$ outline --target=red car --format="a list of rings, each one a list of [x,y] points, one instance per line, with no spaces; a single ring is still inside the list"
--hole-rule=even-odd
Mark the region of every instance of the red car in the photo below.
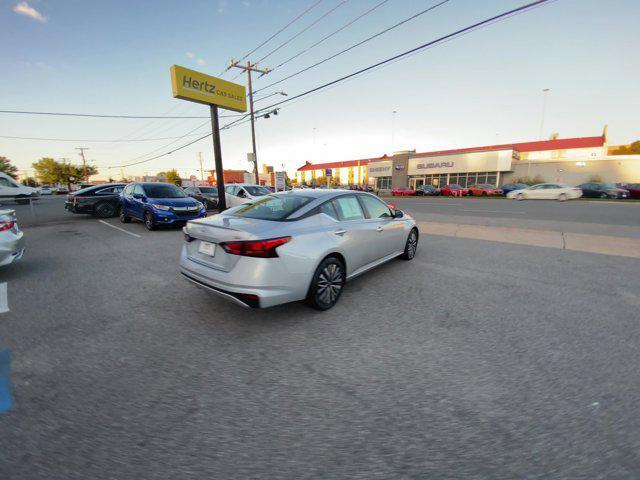
[[[441,195],[444,196],[452,196],[454,195],[454,191],[458,192],[460,191],[462,192],[457,194],[460,195],[465,196],[469,194],[469,190],[457,184],[449,184],[451,185],[446,185],[442,187],[441,188]]]
[[[629,191],[629,198],[638,199],[640,199],[640,183],[636,183],[632,184],[626,184],[621,187]]]
[[[405,187],[400,187],[392,190],[392,195],[395,196],[415,196],[416,192],[414,189],[410,189]]]
[[[495,186],[488,184],[479,184],[473,185],[468,187],[469,195],[474,196],[489,196],[502,195],[503,191]]]

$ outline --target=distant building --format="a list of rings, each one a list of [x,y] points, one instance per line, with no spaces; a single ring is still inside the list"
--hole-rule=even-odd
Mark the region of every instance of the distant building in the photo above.
[[[254,183],[253,175],[248,172],[244,170],[223,170],[223,177],[225,184],[230,183]],[[210,174],[206,180],[213,185],[217,183],[215,170],[210,170],[209,172]]]
[[[307,163],[297,170],[298,182],[310,184],[317,178],[324,175],[325,169],[332,169],[339,184],[359,184],[361,178],[378,190],[401,187],[416,187],[423,184],[437,185],[458,184],[465,186],[480,183],[499,185],[527,177],[531,179],[537,178],[542,181],[578,184],[586,182],[595,177],[607,182],[640,182],[640,155],[609,155],[605,128],[601,136],[560,139],[556,133],[548,140],[425,152],[418,152],[414,150],[395,152],[392,156],[318,164]],[[367,171],[358,174],[363,168]]]

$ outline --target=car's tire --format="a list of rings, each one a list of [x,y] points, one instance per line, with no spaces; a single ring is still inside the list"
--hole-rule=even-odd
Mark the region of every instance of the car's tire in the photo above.
[[[130,223],[131,221],[131,217],[126,215],[125,212],[124,208],[121,207],[120,210],[119,216],[121,223]]]
[[[116,216],[118,213],[116,206],[112,203],[102,201],[95,205],[94,210],[94,216],[101,218],[110,218]]]
[[[417,249],[419,237],[419,234],[416,228],[413,228],[409,234],[406,241],[405,248],[403,254],[399,257],[405,260],[412,260],[415,256]]]
[[[600,194],[600,198],[603,199],[609,198],[608,197],[608,195],[604,192]]]
[[[487,192],[483,192],[482,196],[486,196],[484,197],[488,196]]]
[[[145,211],[144,216],[144,222],[145,226],[148,230],[152,231],[157,229],[157,227],[153,220],[153,216],[151,212],[149,211]]]
[[[566,194],[563,193],[558,196],[558,201],[564,202],[565,201],[568,199]]]
[[[307,304],[316,309],[324,311],[333,307],[338,301],[344,288],[346,280],[346,270],[344,264],[337,258],[332,256],[324,259],[317,268],[313,276],[306,299]]]
[[[516,200],[521,201],[525,199],[524,194],[520,193],[515,196]]]

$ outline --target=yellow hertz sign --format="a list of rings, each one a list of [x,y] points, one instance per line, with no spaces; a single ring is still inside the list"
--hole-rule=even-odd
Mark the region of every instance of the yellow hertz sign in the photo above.
[[[244,112],[247,110],[246,99],[246,91],[244,86],[227,81],[176,65],[171,66],[171,73],[173,97],[204,104],[213,104],[223,108],[239,112]]]

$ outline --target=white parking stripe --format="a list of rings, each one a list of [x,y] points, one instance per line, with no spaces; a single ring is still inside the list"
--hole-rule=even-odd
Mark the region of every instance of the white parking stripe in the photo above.
[[[515,214],[526,214],[526,212],[520,211],[502,211],[492,210],[472,209],[461,209],[461,211],[466,212],[473,212],[473,213],[477,212],[486,213],[496,213]]]
[[[137,238],[141,238],[141,236],[137,234],[130,232],[124,229],[111,224],[103,220],[99,220],[99,222],[103,224],[118,230],[124,233],[128,234]]]
[[[5,313],[9,311],[8,299],[7,294],[7,283],[0,283],[0,313]]]

